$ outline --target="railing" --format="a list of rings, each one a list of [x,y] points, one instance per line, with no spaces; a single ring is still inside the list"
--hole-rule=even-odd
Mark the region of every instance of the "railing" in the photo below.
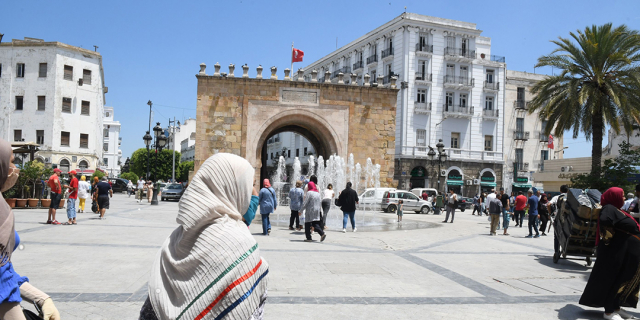
[[[393,47],[391,47],[383,50],[381,55],[383,59],[394,54]]]
[[[539,135],[539,141],[542,142],[548,142],[549,138],[550,137],[542,132],[540,132]]]
[[[475,79],[464,76],[457,76],[445,75],[445,83],[448,84],[454,84],[466,86],[474,86],[474,80]]]
[[[461,57],[471,59],[475,59],[476,57],[475,50],[464,49],[458,48],[449,47],[445,47],[445,55]]]
[[[391,74],[384,76],[383,80],[383,84],[387,84],[390,83],[392,77],[398,77],[398,75],[393,73],[392,72]]]
[[[492,55],[490,57],[491,62],[492,61],[505,63],[506,60],[504,56]]]
[[[414,105],[414,113],[427,113],[431,112],[432,108],[432,104],[431,103],[421,102],[416,101]]]
[[[416,75],[415,80],[424,81],[432,81],[432,74],[420,72],[416,72]]]
[[[491,90],[499,90],[500,86],[500,83],[498,82],[492,82],[484,81],[484,88]]]
[[[417,43],[416,44],[415,48],[416,52],[424,52],[433,53],[433,45]]]
[[[356,70],[364,67],[364,65],[363,61],[359,61],[353,64],[353,69]]]
[[[530,135],[530,132],[526,131],[519,131],[517,130],[513,132],[514,140],[528,140]]]
[[[489,109],[484,109],[483,112],[483,117],[494,118],[498,118],[499,116],[499,109],[487,110]]]
[[[494,151],[476,151],[460,149],[444,149],[448,156],[448,158],[459,159],[489,160],[503,160],[503,153]],[[428,159],[428,154],[429,148],[422,146],[402,146],[402,154],[398,157],[415,157],[419,158]]]
[[[474,107],[473,106],[469,106],[463,105],[464,106],[458,105],[446,105],[446,103],[443,107],[443,112],[446,113],[454,113],[468,115],[473,115],[474,111]]]
[[[373,54],[375,55],[372,55],[368,57],[366,62],[368,66],[370,64],[378,61],[377,54]]]
[[[514,107],[515,109],[519,109],[526,110],[526,107],[527,103],[525,101],[521,100],[518,100],[514,101]]]

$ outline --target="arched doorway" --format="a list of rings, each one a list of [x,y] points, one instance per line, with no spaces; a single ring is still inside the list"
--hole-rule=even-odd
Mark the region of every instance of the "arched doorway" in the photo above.
[[[69,160],[65,159],[61,159],[63,160],[60,160],[60,170],[64,173],[68,173],[70,170],[70,164]]]
[[[454,190],[455,193],[459,195],[463,195],[462,194],[464,183],[462,171],[459,167],[450,167],[447,173],[446,180],[447,191],[450,190]]]
[[[481,192],[489,194],[489,192],[490,194],[492,189],[496,189],[496,176],[492,169],[485,169],[481,171],[480,176],[480,180]]]
[[[413,168],[411,172],[411,178],[410,183],[411,183],[410,187],[413,188],[425,188],[427,185],[428,174],[427,170],[423,167],[422,166],[418,166],[414,168]]]

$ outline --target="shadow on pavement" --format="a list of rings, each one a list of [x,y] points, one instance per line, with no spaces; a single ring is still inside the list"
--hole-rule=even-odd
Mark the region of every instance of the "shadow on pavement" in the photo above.
[[[584,309],[583,307],[573,304],[567,304],[567,305],[557,310],[558,312],[558,319],[563,320],[593,319],[602,319],[604,310]]]
[[[570,273],[577,273],[582,275],[585,281],[589,278],[591,271],[591,267],[587,267],[585,260],[576,260],[560,259],[557,264],[553,262],[553,257],[544,255],[534,255],[536,261],[543,265],[557,270],[561,272]]]

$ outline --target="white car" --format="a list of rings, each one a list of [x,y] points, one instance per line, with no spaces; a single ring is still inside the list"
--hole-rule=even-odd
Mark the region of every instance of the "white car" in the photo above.
[[[417,213],[427,214],[432,210],[432,206],[431,202],[423,200],[419,198],[414,194],[409,191],[403,190],[393,190],[385,192],[381,205],[381,209],[385,212],[395,213],[398,207],[398,201],[403,199],[403,211],[406,212],[413,211]]]
[[[378,210],[382,201],[385,192],[390,191],[397,190],[394,188],[367,188],[359,197],[359,203],[358,205],[360,209],[364,209],[373,208],[374,210]]]
[[[436,189],[432,188],[415,188],[410,190],[410,192],[422,199],[422,195],[425,191],[427,193],[428,197],[429,198],[433,198],[434,200],[436,196],[437,198],[438,192]]]

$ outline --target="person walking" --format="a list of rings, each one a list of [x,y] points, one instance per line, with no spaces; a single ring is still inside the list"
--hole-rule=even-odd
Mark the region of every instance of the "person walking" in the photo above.
[[[138,203],[142,203],[141,202],[143,198],[145,183],[145,179],[144,181],[140,176],[137,182],[136,198]]]
[[[300,223],[300,214],[303,202],[304,194],[304,190],[300,187],[302,187],[302,181],[296,180],[295,188],[291,189],[289,193],[291,214],[289,228],[290,230],[294,230],[294,221],[295,223],[295,230],[300,231],[302,227]]]
[[[397,214],[398,222],[399,224],[402,220],[403,214],[403,200],[399,200],[398,203]]]
[[[526,238],[538,238],[540,237],[537,224],[538,212],[537,210],[539,201],[538,197],[534,195],[534,191],[530,190],[528,192],[529,199],[528,197],[526,209],[528,209],[528,222],[529,234]],[[535,230],[536,234],[534,237],[532,233],[532,229]]]
[[[68,221],[64,225],[73,225],[77,224],[76,219],[76,203],[78,196],[78,180],[76,177],[77,171],[73,170],[69,172],[71,179],[68,186],[69,195],[67,203],[67,211]]]
[[[106,217],[104,217],[107,208],[109,209],[110,202],[110,198],[112,198],[113,192],[111,185],[109,184],[106,176],[102,176],[102,181],[97,184],[96,185],[94,196],[97,201],[98,206],[100,214],[100,219],[105,221]]]
[[[271,229],[270,218],[270,214],[274,212],[277,208],[277,198],[274,190],[271,186],[269,179],[263,179],[263,188],[260,190],[259,195],[260,212],[262,220],[263,235],[270,235]]]
[[[476,210],[477,211],[479,215],[482,215],[480,204],[480,197],[477,193],[473,199],[473,205],[474,209],[473,210],[472,215],[475,215]]]
[[[503,210],[502,208],[503,228],[503,235],[509,235],[507,231],[511,219],[511,215],[510,208],[512,204],[510,201],[510,198],[503,188],[501,186],[500,190],[501,196],[500,195],[500,200],[502,204]],[[500,227],[498,223],[498,228]]]
[[[515,200],[515,207],[514,212],[515,216],[514,218],[516,222],[516,226],[523,227],[523,221],[525,214],[525,210],[527,203],[527,197],[523,195],[523,191],[519,191],[517,196]]]
[[[485,200],[486,202],[486,193],[481,192],[479,199],[479,203],[481,210],[479,216],[481,216],[486,213]]]
[[[55,168],[52,176],[48,180],[48,184],[51,190],[50,197],[51,201],[50,206],[48,212],[47,224],[59,225],[60,223],[55,219],[56,211],[59,207],[62,196],[62,186],[59,178],[61,174],[62,170]]]
[[[602,207],[598,220],[598,229],[599,233],[596,237],[597,258],[579,303],[586,306],[596,308],[604,308],[604,319],[620,320],[625,319],[633,319],[633,316],[620,307],[631,307],[635,308],[638,302],[638,293],[640,284],[638,272],[640,268],[640,227],[634,218],[620,209],[624,204],[624,192],[621,188],[613,187],[602,193],[600,203]]]
[[[44,320],[60,320],[60,315],[52,300],[48,295],[31,285],[28,278],[19,275],[14,269],[12,259],[12,253],[20,245],[20,238],[15,228],[15,218],[12,209],[5,201],[0,201],[0,319],[9,320],[24,320],[25,316],[20,305],[23,299],[41,308]],[[20,170],[14,164],[14,155],[10,144],[5,140],[0,138],[0,192],[5,192],[15,185],[19,177]]]
[[[489,205],[490,223],[491,221],[490,228],[490,235],[495,237],[500,217],[500,215],[503,211],[503,207],[502,202],[499,198],[493,198],[489,200]]]
[[[90,198],[90,194],[91,186],[86,180],[86,176],[82,175],[79,183],[78,186],[79,208],[79,212],[84,213],[85,206],[86,202],[86,200]]]
[[[148,180],[146,186],[147,198],[149,204],[152,200],[154,189],[154,184],[152,180]]]
[[[634,200],[630,205],[627,211],[627,212],[631,214],[635,214],[637,217],[640,212],[640,206],[639,202],[640,196],[640,184],[637,184],[635,188],[635,194],[636,196]]]
[[[321,201],[319,192],[314,182],[310,181],[307,186],[307,194],[304,200],[302,207],[305,213],[305,242],[309,242],[313,241],[311,228],[321,236],[321,242],[325,241],[326,235],[323,229],[322,225],[321,206]]]
[[[453,223],[455,214],[456,207],[458,199],[458,197],[455,193],[453,189],[449,189],[449,193],[447,197],[446,217],[444,221],[441,222],[446,223],[447,223],[450,215],[451,215],[451,223]]]
[[[547,236],[546,232],[547,224],[550,218],[550,216],[549,218],[547,194],[541,194],[541,197],[538,204],[538,212],[539,218],[541,222],[540,229],[542,237],[543,236]]]
[[[334,193],[332,184],[328,184],[327,189],[324,190],[323,194],[322,207],[323,211],[322,216],[322,224],[324,229],[327,229],[326,222],[327,216],[329,212],[331,204],[331,202],[335,196],[335,191]]]
[[[342,232],[345,233],[348,219],[350,220],[353,232],[356,232],[357,230],[355,223],[355,217],[356,205],[360,202],[356,191],[352,189],[352,183],[347,181],[346,188],[338,195],[338,204],[343,212],[343,228]]]
[[[134,189],[134,185],[132,181],[130,180],[128,180],[127,187],[127,192],[129,199],[131,195],[132,194]]]

